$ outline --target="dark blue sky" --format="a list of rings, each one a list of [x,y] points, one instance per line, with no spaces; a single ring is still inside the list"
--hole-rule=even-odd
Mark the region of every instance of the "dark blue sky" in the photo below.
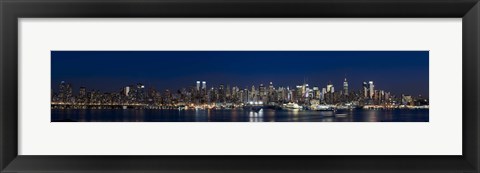
[[[349,81],[350,89],[359,90],[363,81],[374,81],[376,89],[390,91],[395,94],[428,95],[429,79],[429,51],[423,51],[51,51],[52,71],[52,88],[57,92],[59,82],[64,81],[73,84],[74,92],[78,92],[79,86],[85,86],[88,90],[93,89],[104,91],[117,91],[125,86],[140,83],[160,89],[176,89],[195,85],[196,80],[207,81],[207,87],[217,86],[221,84],[243,87],[257,86],[261,83],[267,84],[271,81],[276,86],[294,86],[298,84],[302,84],[305,78],[311,86],[325,87],[330,80],[333,84],[336,90],[341,89],[345,75]]]

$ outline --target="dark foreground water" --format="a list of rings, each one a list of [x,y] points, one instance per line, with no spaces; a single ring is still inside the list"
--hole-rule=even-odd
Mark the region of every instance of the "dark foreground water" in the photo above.
[[[52,122],[429,122],[429,109],[407,110],[364,110],[360,109],[352,110],[340,110],[335,113],[331,112],[308,111],[290,110],[273,110],[265,109],[258,112],[254,112],[247,110],[238,109],[234,110],[144,110],[139,110],[129,109],[125,110],[52,110],[51,119]]]

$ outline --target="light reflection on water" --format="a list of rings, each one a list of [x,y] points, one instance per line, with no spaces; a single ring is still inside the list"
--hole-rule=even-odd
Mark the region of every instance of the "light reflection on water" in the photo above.
[[[249,111],[249,122],[263,122],[263,110],[261,110],[257,112],[253,111]]]
[[[365,121],[368,122],[377,122],[378,120],[377,118],[378,114],[377,116],[377,111],[371,110],[367,110],[366,112]]]
[[[89,122],[429,122],[429,110],[340,110],[336,112],[322,111],[286,110],[279,110],[263,109],[257,112],[248,110],[236,109],[231,110],[142,110],[52,110],[52,122],[66,122],[74,121]]]

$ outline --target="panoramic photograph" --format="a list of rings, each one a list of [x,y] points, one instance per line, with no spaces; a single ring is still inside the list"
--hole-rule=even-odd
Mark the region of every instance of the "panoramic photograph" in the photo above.
[[[429,51],[51,51],[51,122],[429,122]]]

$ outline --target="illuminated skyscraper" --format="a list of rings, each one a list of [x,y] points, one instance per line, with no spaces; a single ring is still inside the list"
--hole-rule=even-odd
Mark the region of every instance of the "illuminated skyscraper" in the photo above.
[[[202,84],[200,94],[202,96],[200,96],[203,100],[204,98],[207,94],[208,96],[207,91],[206,81],[202,81]]]
[[[320,98],[320,92],[322,91],[320,91],[318,86],[314,86],[313,89],[313,98],[318,99]]]
[[[129,96],[130,88],[131,87],[127,86],[124,88],[124,93],[123,94],[128,97]]]
[[[250,100],[248,101],[256,101],[256,91],[254,85],[252,85],[250,94],[251,96],[250,95]]]
[[[196,90],[199,91],[200,89],[200,81],[196,81]]]
[[[276,97],[275,99],[275,90],[272,82],[269,83],[268,92],[268,102],[270,102],[277,99]]]
[[[320,100],[325,100],[325,95],[327,92],[326,88],[322,88],[322,90],[320,94]]]
[[[206,85],[206,81],[202,81],[202,90],[206,90],[207,86]]]
[[[139,102],[143,102],[144,101],[146,96],[145,91],[145,85],[144,85],[140,83],[137,84],[136,93],[136,100],[141,101]]]
[[[296,94],[293,96],[296,98],[293,98],[297,100],[303,97],[303,92],[304,94],[303,89],[303,85],[297,85],[296,88]]]
[[[368,86],[367,82],[363,82],[362,88],[364,89],[362,91],[365,99],[366,98],[368,97]]]
[[[346,78],[345,77],[343,85],[344,95],[348,95],[348,83]]]
[[[66,86],[65,81],[61,81],[61,83],[59,85],[59,96],[58,94],[59,99],[63,102],[65,101],[65,97],[66,93],[65,95],[66,90]]]
[[[374,94],[374,85],[373,81],[369,81],[368,85],[369,83],[369,98],[373,98]]]
[[[72,101],[73,95],[73,90],[71,84],[67,83],[66,84],[63,80],[59,86],[59,97],[62,102],[68,102]]]
[[[304,86],[303,88],[304,92],[303,90],[304,94],[303,92],[304,95],[302,96],[306,97],[310,97],[309,96],[310,89],[308,84],[304,84],[303,86]]]
[[[86,96],[86,88],[84,87],[80,87],[79,93],[79,97],[81,98],[85,98]]]
[[[330,80],[329,83],[327,85],[326,91],[329,93],[333,93],[334,92],[333,85]]]
[[[288,85],[287,88],[287,101],[291,101],[292,99],[292,92],[289,87]]]
[[[261,93],[259,93],[263,98],[263,96],[267,94],[265,94],[266,90],[264,84],[260,84],[259,87],[259,92]]]
[[[226,86],[226,96],[228,99],[231,95],[231,91],[230,86],[228,83]]]

